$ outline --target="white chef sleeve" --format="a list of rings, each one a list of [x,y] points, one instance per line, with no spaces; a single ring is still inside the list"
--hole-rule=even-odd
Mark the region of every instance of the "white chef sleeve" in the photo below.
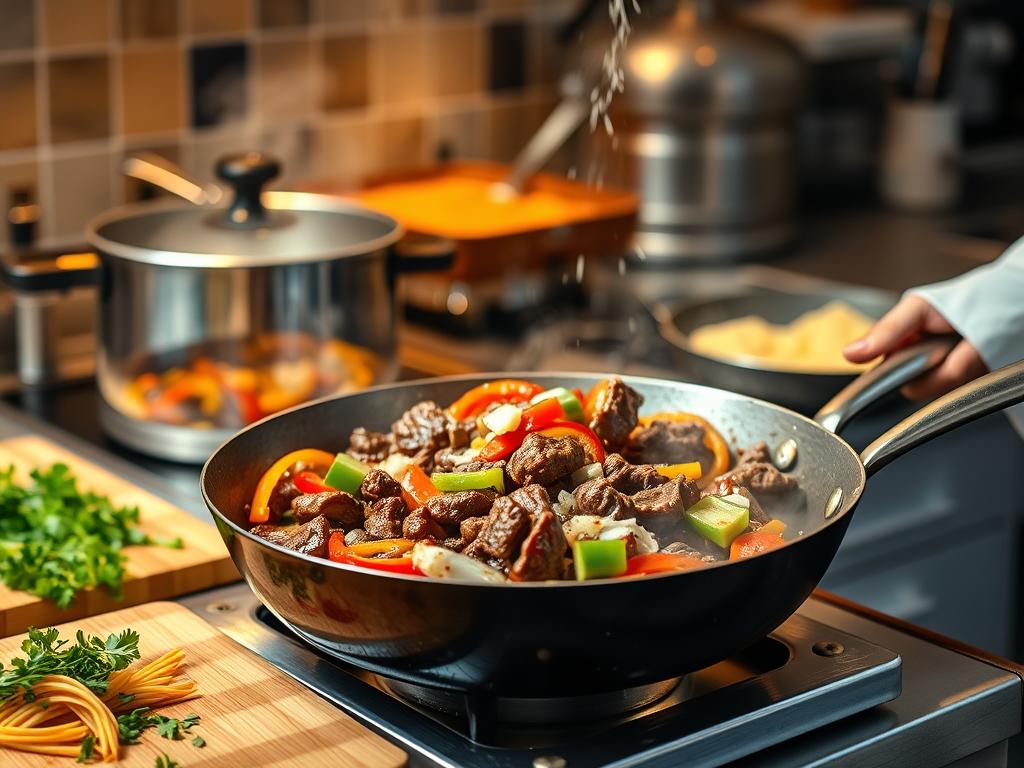
[[[1017,241],[999,258],[990,264],[982,266],[953,279],[912,289],[907,293],[921,296],[943,315],[959,334],[975,347],[991,371],[1024,358],[1024,237]],[[1024,437],[1024,403],[1006,412],[1019,433]]]

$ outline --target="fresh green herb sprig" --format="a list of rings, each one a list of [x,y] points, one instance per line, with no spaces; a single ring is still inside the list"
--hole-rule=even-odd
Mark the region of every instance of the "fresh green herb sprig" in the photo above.
[[[181,764],[180,764],[168,756],[164,752],[155,759],[155,768],[182,768]]]
[[[118,716],[119,740],[124,744],[132,744],[136,743],[143,731],[153,727],[161,737],[171,740],[179,740],[190,734],[189,731],[200,721],[200,716],[192,713],[181,719],[172,718],[157,714],[150,714],[149,707],[140,707]],[[192,742],[197,746],[205,745],[205,741],[197,735]],[[203,744],[197,744],[196,740],[202,740]]]
[[[123,548],[128,545],[157,544],[181,548],[181,539],[155,540],[138,528],[139,508],[115,506],[108,497],[79,489],[75,478],[66,465],[57,463],[47,469],[36,469],[31,472],[31,482],[24,487],[15,480],[13,465],[0,472],[0,580],[12,589],[25,591],[51,600],[61,607],[69,605],[80,590],[102,585],[116,597],[120,597],[125,574]]]
[[[21,649],[24,656],[11,659],[7,668],[0,662],[0,701],[4,701],[23,689],[26,700],[34,700],[30,687],[47,675],[62,675],[76,679],[98,695],[105,693],[110,674],[123,669],[140,657],[138,633],[130,629],[106,637],[88,636],[79,630],[74,641],[59,638],[59,632],[55,628],[33,629],[28,630],[28,637],[22,642]]]

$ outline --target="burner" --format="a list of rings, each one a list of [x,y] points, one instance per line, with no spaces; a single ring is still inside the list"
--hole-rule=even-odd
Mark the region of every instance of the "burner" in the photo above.
[[[499,697],[491,700],[485,705],[493,708],[496,719],[499,723],[522,725],[534,724],[547,726],[580,722],[589,722],[616,717],[648,706],[668,696],[679,685],[681,678],[674,679],[618,691],[601,693],[587,696],[549,698],[513,698]],[[473,709],[482,703],[480,699],[455,692],[416,685],[378,676],[380,684],[404,699],[454,717],[479,714]]]

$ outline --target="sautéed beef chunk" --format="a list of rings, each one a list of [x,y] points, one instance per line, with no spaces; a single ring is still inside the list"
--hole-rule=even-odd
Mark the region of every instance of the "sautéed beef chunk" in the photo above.
[[[606,459],[603,466],[604,475],[609,484],[616,490],[624,494],[632,494],[664,484],[669,480],[658,472],[652,465],[635,465],[628,462],[619,454],[612,453]]]
[[[624,457],[631,461],[642,464],[671,464],[699,462],[703,471],[708,473],[714,462],[714,455],[704,442],[705,430],[703,426],[695,422],[678,422],[658,420],[634,434],[628,445],[624,450]]]
[[[612,516],[616,519],[628,519],[636,516],[636,511],[633,500],[630,496],[617,490],[607,478],[599,478],[582,483],[576,490],[575,495],[574,515],[595,515],[601,517]]]
[[[395,497],[400,497],[402,489],[398,482],[381,469],[372,469],[364,478],[359,489],[359,493],[362,499],[371,503],[384,498]]]
[[[721,488],[725,484],[731,484],[738,487],[745,488],[757,496],[766,495],[778,495],[798,489],[798,484],[795,478],[780,471],[771,463],[756,461],[740,464],[714,480],[714,486]]]
[[[644,400],[641,394],[618,379],[611,379],[607,382],[603,397],[599,397],[589,422],[590,429],[598,435],[607,447],[614,450],[625,444],[638,421],[638,411]]]
[[[403,528],[402,524],[408,513],[405,504],[399,497],[386,497],[372,503],[367,510],[363,526],[366,533],[374,539],[398,538],[402,536]]]
[[[752,463],[760,462],[763,463],[772,463],[771,453],[766,442],[760,441],[753,446],[746,449],[740,448],[737,452],[737,464]]]
[[[392,435],[376,432],[360,427],[353,430],[350,436],[347,453],[360,461],[372,463],[383,461],[393,451],[394,445]]]
[[[495,496],[478,490],[470,490],[439,495],[428,499],[425,506],[428,515],[436,522],[447,527],[458,527],[464,519],[488,514]]]
[[[346,546],[353,546],[376,540],[362,528],[358,528],[350,531],[346,532],[344,539]]]
[[[423,401],[413,406],[392,424],[392,433],[397,451],[407,456],[417,457],[429,451],[431,464],[434,452],[449,445],[449,429],[454,426],[451,417],[433,401]]]
[[[279,527],[272,525],[258,525],[251,529],[252,533],[274,543],[301,553],[324,558],[328,557],[328,540],[330,536],[330,527],[326,517],[321,515],[301,525],[285,527]]]
[[[295,486],[293,471],[288,469],[281,477],[272,491],[267,504],[269,511],[269,518],[271,522],[277,522],[290,510],[292,501],[301,495],[301,491]]]
[[[406,538],[412,540],[430,540],[436,542],[443,541],[446,536],[444,528],[431,517],[425,508],[420,508],[409,513],[402,523],[402,535]]]
[[[331,524],[347,531],[363,526],[364,510],[362,503],[344,491],[327,491],[319,493],[299,495],[291,501],[291,508],[296,520],[300,522],[306,522],[320,516],[326,517]]]
[[[560,523],[552,511],[546,510],[534,515],[529,532],[522,544],[519,556],[512,565],[509,572],[509,578],[515,581],[533,581],[562,578],[565,570],[565,555],[568,545]]]
[[[550,486],[584,466],[586,462],[586,455],[582,444],[577,440],[570,437],[557,438],[549,437],[536,433],[527,435],[520,448],[515,451],[510,458],[507,467],[508,474],[514,482],[521,486],[535,484]]]
[[[714,562],[718,559],[714,555],[707,552],[702,552],[686,543],[682,541],[675,541],[662,548],[661,552],[672,554],[679,554],[688,556],[704,562]]]
[[[649,524],[672,525],[682,520],[683,513],[700,499],[700,490],[696,485],[681,476],[677,476],[665,484],[639,492],[632,497],[638,520],[643,526]]]

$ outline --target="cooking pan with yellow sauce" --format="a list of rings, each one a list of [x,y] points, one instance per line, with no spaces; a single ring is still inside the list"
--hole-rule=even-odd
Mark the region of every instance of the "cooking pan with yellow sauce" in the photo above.
[[[891,307],[895,298],[881,292],[842,289],[809,293],[788,293],[773,291],[755,291],[694,303],[664,312],[660,320],[661,335],[672,347],[678,364],[686,375],[700,382],[771,401],[807,413],[813,413],[866,367],[847,363],[840,352],[847,343],[863,335],[875,320]]]

